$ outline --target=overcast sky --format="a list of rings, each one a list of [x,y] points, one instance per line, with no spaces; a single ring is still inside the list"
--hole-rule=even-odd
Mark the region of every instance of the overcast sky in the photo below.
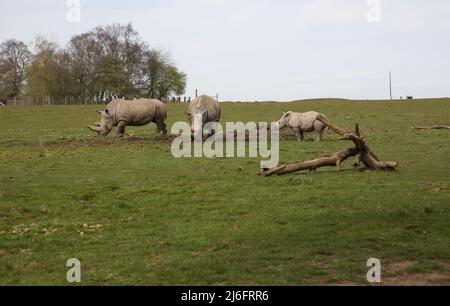
[[[298,99],[331,97],[363,99],[383,99],[389,96],[388,78],[389,68],[393,72],[394,97],[413,95],[417,97],[450,97],[450,1],[446,0],[204,0],[81,0],[81,21],[69,23],[66,17],[68,10],[67,0],[13,1],[0,0],[0,41],[15,38],[30,44],[38,33],[65,45],[72,35],[87,31],[96,26],[115,22],[126,23],[131,22],[144,40],[151,46],[170,51],[175,62],[188,76],[187,95],[193,95],[196,87],[203,93],[213,95],[218,91],[222,100],[247,101],[277,100],[284,101]],[[377,1],[382,5],[378,22],[368,22],[377,20]]]

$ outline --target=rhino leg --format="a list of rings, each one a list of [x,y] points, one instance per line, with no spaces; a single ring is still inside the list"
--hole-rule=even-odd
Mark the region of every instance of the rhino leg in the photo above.
[[[297,138],[297,140],[303,142],[304,140],[304,131],[299,128],[295,128],[294,130],[296,134]]]
[[[325,131],[327,127],[326,125],[321,122],[317,121],[314,124],[314,129],[316,134],[315,139],[316,142],[320,142],[323,138]]]
[[[320,142],[322,139],[322,132],[320,131],[315,131],[315,142]]]
[[[127,125],[127,123],[123,121],[121,121],[117,126],[117,137],[123,137],[125,134],[125,129]]]
[[[155,123],[157,124],[157,134],[160,134],[161,132],[165,135],[167,135],[167,127],[165,123],[163,122],[159,122]]]

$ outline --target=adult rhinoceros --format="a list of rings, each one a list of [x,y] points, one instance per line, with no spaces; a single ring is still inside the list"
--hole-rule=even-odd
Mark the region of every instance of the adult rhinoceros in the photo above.
[[[315,141],[319,143],[322,139],[327,126],[323,123],[317,119],[320,115],[326,118],[323,114],[313,111],[304,113],[300,113],[294,112],[288,111],[290,112],[283,113],[283,117],[278,121],[280,129],[287,127],[291,127],[296,133],[298,141],[304,141],[304,132],[315,132]]]
[[[221,110],[218,101],[209,96],[203,95],[194,100],[189,104],[188,109],[186,113],[189,120],[191,124],[191,131],[193,137],[199,136],[206,124],[213,122],[219,122],[221,117]],[[195,118],[201,118],[201,122],[196,122]]]
[[[97,111],[101,116],[101,123],[97,123],[92,126],[87,126],[90,130],[97,132],[99,136],[106,137],[115,126],[118,130],[117,134],[119,137],[125,135],[125,128],[128,126],[144,126],[152,122],[157,125],[157,133],[162,133],[167,134],[167,131],[165,121],[167,118],[167,113],[165,104],[158,100],[154,99],[138,99],[134,100],[117,100],[110,103],[104,111]]]

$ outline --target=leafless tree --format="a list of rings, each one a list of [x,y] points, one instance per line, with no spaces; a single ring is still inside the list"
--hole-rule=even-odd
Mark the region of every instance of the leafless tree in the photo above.
[[[26,70],[30,62],[31,54],[27,47],[23,42],[12,39],[4,42],[0,45],[0,95],[9,98],[17,97],[21,93],[21,89],[25,79]]]

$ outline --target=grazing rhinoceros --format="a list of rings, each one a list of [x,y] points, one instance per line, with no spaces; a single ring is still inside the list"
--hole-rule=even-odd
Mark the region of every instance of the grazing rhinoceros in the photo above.
[[[317,112],[313,112],[299,113],[289,111],[288,113],[283,113],[283,117],[278,121],[281,129],[285,127],[290,127],[296,132],[298,141],[304,141],[304,132],[315,132],[315,141],[319,143],[322,139],[327,126],[323,123],[317,119],[320,115],[326,118],[324,115]]]
[[[187,112],[188,119],[191,124],[191,131],[193,137],[199,136],[203,129],[207,123],[215,122],[219,122],[221,117],[221,110],[218,101],[209,96],[203,95],[193,100],[189,105]],[[196,123],[194,119],[195,115],[202,115],[202,120],[201,125]],[[214,130],[211,134],[215,134]]]
[[[167,131],[165,121],[167,118],[166,105],[160,101],[155,99],[137,99],[132,101],[124,100],[117,100],[109,103],[105,111],[97,111],[101,116],[101,123],[97,123],[93,126],[87,126],[90,130],[97,132],[99,136],[106,137],[115,126],[118,130],[117,135],[120,137],[124,135],[126,126],[144,126],[152,122],[157,124],[157,133],[162,133],[167,134]]]

